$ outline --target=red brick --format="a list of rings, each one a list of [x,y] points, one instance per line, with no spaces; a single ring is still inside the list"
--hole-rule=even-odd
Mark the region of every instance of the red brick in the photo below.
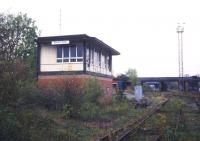
[[[42,89],[44,91],[48,91],[49,88],[59,87],[63,87],[66,81],[69,80],[71,80],[69,81],[74,84],[71,85],[75,87],[79,85],[80,88],[82,88],[83,84],[90,78],[95,78],[93,77],[95,76],[85,75],[52,75],[50,76],[39,76],[38,79],[38,87]],[[103,102],[109,102],[112,98],[112,79],[110,78],[99,77],[95,77],[100,82],[102,89],[103,87],[104,92],[104,96],[102,98]]]

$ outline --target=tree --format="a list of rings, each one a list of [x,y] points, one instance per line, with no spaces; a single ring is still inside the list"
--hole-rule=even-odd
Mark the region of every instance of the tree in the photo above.
[[[135,86],[136,85],[138,81],[137,77],[137,73],[136,69],[133,69],[129,68],[126,74],[129,78],[132,84],[132,86]]]
[[[36,97],[37,88],[35,87],[32,70],[33,70],[35,62],[35,51],[36,45],[35,41],[37,28],[34,23],[34,21],[25,14],[20,13],[16,15],[0,13],[0,140],[7,141],[24,141],[31,140],[33,131],[34,128],[38,132],[40,128],[38,123],[42,120],[38,115],[33,112],[27,110],[31,102],[38,102],[32,98]],[[31,105],[35,105],[35,103]],[[45,122],[45,120],[42,121]]]
[[[34,57],[35,55],[36,44],[34,40],[37,36],[36,31],[37,33],[37,28],[34,23],[34,21],[30,18],[28,18],[26,14],[22,14],[20,13],[16,15],[0,13],[0,81],[0,103],[3,104],[3,103],[8,104],[15,102],[18,98],[20,89],[18,88],[23,88],[22,84],[26,82],[30,77],[29,77],[34,67],[35,61]]]
[[[35,61],[35,53],[36,45],[35,40],[37,36],[37,27],[35,26],[35,22],[25,14],[20,13],[16,15],[0,13],[0,60],[3,61],[12,62],[16,60],[16,59],[20,59],[21,61],[30,62],[31,66],[34,67]]]

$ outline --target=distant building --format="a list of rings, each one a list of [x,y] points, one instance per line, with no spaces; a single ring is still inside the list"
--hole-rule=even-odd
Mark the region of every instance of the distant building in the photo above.
[[[97,38],[88,36],[84,34],[81,35],[74,35],[58,36],[42,37],[38,37],[37,42],[37,74],[38,78],[39,86],[42,87],[51,83],[56,83],[58,79],[69,78],[74,78],[83,80],[94,76],[100,81],[106,95],[112,95],[112,55],[119,55],[120,53],[103,42]]]
[[[131,87],[131,83],[129,79],[129,77],[125,76],[127,75],[122,74],[113,79],[113,87],[115,91],[122,90],[120,91],[124,91],[130,88]]]

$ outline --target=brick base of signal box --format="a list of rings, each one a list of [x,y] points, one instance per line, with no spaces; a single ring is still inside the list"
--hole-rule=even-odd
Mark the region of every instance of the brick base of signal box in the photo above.
[[[86,81],[91,78],[94,78],[94,76],[86,75],[51,75],[47,76],[38,76],[38,86],[45,94],[45,92],[49,92],[50,88],[51,90],[54,88],[63,88],[70,83],[71,87],[73,87],[73,89],[79,88],[83,88],[82,87]],[[112,97],[112,78],[99,77],[95,77],[99,82],[102,88],[104,93],[103,100],[102,102],[108,103],[107,102],[111,101]]]

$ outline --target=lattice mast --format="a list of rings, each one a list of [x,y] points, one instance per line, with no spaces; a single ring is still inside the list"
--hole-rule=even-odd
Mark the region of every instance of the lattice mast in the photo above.
[[[184,28],[183,26],[184,22],[181,26],[178,22],[177,30],[178,36],[178,58],[179,74],[179,91],[183,91],[184,89],[184,85],[183,78],[184,74],[183,59],[183,36]]]

